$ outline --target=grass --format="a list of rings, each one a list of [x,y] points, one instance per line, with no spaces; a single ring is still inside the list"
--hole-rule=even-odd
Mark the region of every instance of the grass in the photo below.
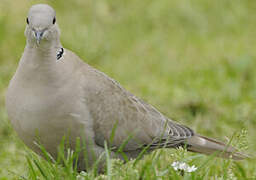
[[[156,1],[144,0],[133,0],[125,1],[111,0],[105,1],[101,0],[53,1],[40,0],[36,1],[1,0],[0,9],[0,151],[0,179],[37,179],[45,179],[45,176],[68,179],[76,178],[77,174],[72,169],[63,167],[57,163],[53,164],[40,158],[27,149],[14,132],[8,119],[4,105],[4,95],[10,79],[14,73],[25,45],[24,31],[26,14],[32,4],[42,2],[51,4],[57,10],[57,21],[62,31],[61,39],[64,46],[72,50],[88,63],[109,75],[120,82],[125,88],[153,105],[167,116],[188,125],[199,133],[226,141],[233,136],[232,144],[241,149],[246,149],[250,154],[254,154],[256,147],[256,113],[255,109],[256,101],[256,47],[255,14],[256,2],[248,0],[220,0],[210,1],[160,0]],[[87,179],[179,179],[239,179],[256,178],[255,165],[255,158],[238,162],[213,158],[185,152],[181,150],[170,150],[162,149],[145,156],[139,161],[134,160],[125,164],[117,160],[108,160],[108,173],[104,175],[99,175],[89,172],[83,176]],[[183,177],[171,168],[171,163],[177,160],[186,160],[188,164],[200,167],[196,172]]]

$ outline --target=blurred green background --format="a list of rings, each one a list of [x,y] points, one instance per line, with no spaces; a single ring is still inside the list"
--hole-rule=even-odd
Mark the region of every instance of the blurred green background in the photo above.
[[[27,167],[25,159],[26,149],[13,130],[6,114],[4,102],[6,88],[17,66],[25,45],[24,29],[27,12],[32,4],[41,3],[47,3],[53,6],[57,12],[57,21],[61,29],[61,39],[63,46],[74,51],[86,62],[104,72],[121,83],[126,89],[155,106],[166,115],[189,126],[200,133],[226,141],[235,133],[243,131],[246,137],[247,152],[254,154],[256,147],[256,113],[255,109],[256,103],[256,31],[256,1],[248,0],[216,0],[212,1],[200,0],[195,1],[189,0],[129,0],[124,1],[116,0],[80,0],[66,1],[56,0],[52,1],[32,0],[1,0],[0,5],[0,179],[8,179],[12,177],[12,172],[23,174]],[[248,177],[256,176],[255,167],[256,159],[241,161]]]

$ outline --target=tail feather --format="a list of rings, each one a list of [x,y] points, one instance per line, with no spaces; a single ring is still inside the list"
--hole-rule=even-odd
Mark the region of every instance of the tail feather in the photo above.
[[[196,134],[195,135],[187,140],[187,145],[188,145],[187,149],[192,152],[195,152],[209,155],[217,152],[221,152],[216,155],[223,158],[231,158],[235,160],[241,160],[249,157],[248,155],[238,152],[235,148],[217,140],[206,137]]]

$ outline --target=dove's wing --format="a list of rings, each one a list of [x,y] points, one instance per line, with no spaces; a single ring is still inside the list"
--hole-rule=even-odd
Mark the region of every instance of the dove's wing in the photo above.
[[[141,146],[150,144],[154,147],[159,145],[158,141],[161,142],[160,146],[165,144],[170,147],[174,147],[178,144],[183,143],[185,139],[193,136],[193,131],[189,128],[176,123],[167,118],[153,107],[130,93],[121,87],[121,85],[103,73],[85,64],[83,71],[83,84],[86,104],[90,111],[94,124],[95,142],[99,145],[104,146],[104,141],[108,141],[112,146],[117,147],[121,146],[124,142],[128,141],[128,142],[124,150],[134,150],[140,148]]]

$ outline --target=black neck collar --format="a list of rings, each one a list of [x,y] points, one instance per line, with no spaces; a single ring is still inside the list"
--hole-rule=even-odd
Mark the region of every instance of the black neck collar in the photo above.
[[[61,47],[57,52],[56,58],[58,59],[56,60],[60,60],[61,56],[62,57],[64,53],[64,48]]]

